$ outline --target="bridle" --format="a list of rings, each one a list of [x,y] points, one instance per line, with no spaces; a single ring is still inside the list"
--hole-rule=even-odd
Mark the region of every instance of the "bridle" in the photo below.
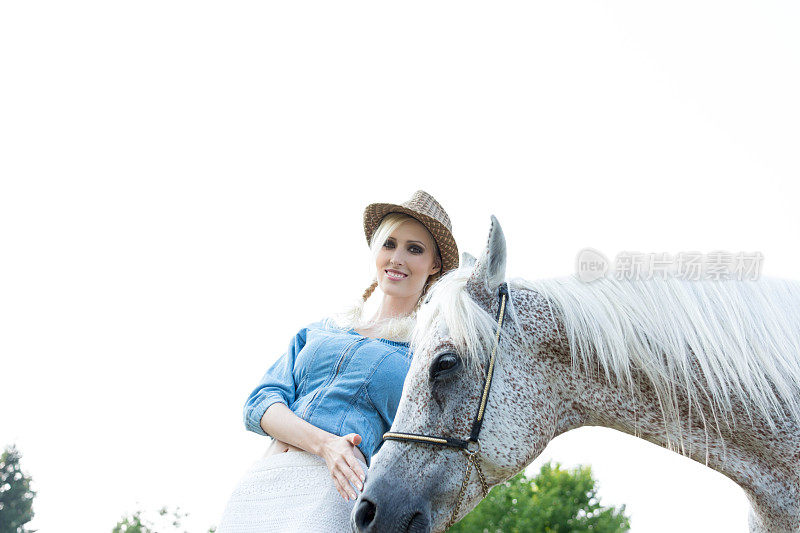
[[[508,298],[508,285],[504,282],[499,286],[498,295],[500,302],[497,314],[497,328],[494,345],[488,363],[484,380],[484,386],[478,411],[473,422],[470,437],[466,440],[449,437],[396,432],[385,432],[382,440],[393,440],[437,445],[459,449],[464,452],[468,461],[466,467],[462,483],[452,515],[445,527],[449,528],[454,524],[460,508],[461,502],[470,478],[471,466],[474,466],[479,476],[484,497],[488,496],[489,488],[478,461],[478,456],[480,452],[478,437],[482,425],[489,392],[492,382],[496,353],[499,343],[502,326],[505,316],[506,302]],[[470,443],[475,445],[474,451],[470,449]]]

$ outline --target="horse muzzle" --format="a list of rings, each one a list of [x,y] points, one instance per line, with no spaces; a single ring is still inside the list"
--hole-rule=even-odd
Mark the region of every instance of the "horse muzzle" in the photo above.
[[[403,485],[397,480],[391,480],[386,476],[369,479],[355,506],[351,519],[353,533],[431,533],[431,502],[417,491]]]

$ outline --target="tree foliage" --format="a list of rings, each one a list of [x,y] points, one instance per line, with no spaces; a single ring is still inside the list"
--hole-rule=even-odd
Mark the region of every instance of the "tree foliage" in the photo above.
[[[154,519],[150,519],[142,516],[143,511],[138,510],[129,516],[125,515],[116,525],[111,533],[164,533],[168,531],[187,533],[181,529],[183,519],[187,517],[189,513],[182,513],[178,506],[174,511],[170,512],[169,508],[165,506],[157,511],[158,516]]]
[[[166,506],[158,510],[155,517],[143,516],[143,511],[139,510],[135,511],[132,515],[125,515],[113,528],[112,533],[165,533],[169,532],[182,533],[188,533],[183,529],[182,522],[189,514],[180,511],[180,506],[171,511]],[[208,533],[214,533],[215,529],[213,526]]]
[[[562,469],[560,463],[543,465],[538,475],[531,479],[521,473],[493,488],[485,499],[471,512],[448,531],[454,533],[558,533],[579,532],[616,533],[630,530],[629,519],[624,513],[626,507],[601,507],[590,467],[580,466],[571,470]]]
[[[36,493],[30,489],[31,478],[23,473],[20,466],[21,455],[14,444],[12,446],[6,448],[0,457],[0,533],[21,533],[28,531],[24,527],[34,516],[32,505]]]

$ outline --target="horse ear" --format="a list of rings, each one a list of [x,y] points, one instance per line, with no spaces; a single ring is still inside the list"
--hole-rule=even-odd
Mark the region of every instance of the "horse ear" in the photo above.
[[[472,273],[468,282],[474,289],[481,288],[490,294],[494,294],[498,288],[505,280],[506,258],[506,241],[501,227],[496,217],[491,215],[491,225],[487,245],[480,259],[474,264]]]
[[[470,268],[474,267],[475,263],[478,262],[476,258],[467,252],[462,252],[461,265]]]

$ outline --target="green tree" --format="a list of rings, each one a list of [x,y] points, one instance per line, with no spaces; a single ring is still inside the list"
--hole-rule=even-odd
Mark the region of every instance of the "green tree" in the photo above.
[[[22,533],[28,531],[23,526],[33,518],[34,514],[32,507],[35,492],[30,489],[31,478],[23,473],[19,464],[21,456],[15,445],[6,448],[0,457],[0,533]]]
[[[142,510],[137,510],[131,516],[126,515],[116,524],[111,533],[166,533],[170,531],[186,533],[182,528],[182,520],[188,517],[188,513],[182,512],[178,506],[171,512],[167,506],[160,508],[156,513],[158,515],[154,518],[144,517]],[[214,533],[216,527],[211,527],[208,533]]]
[[[611,533],[622,532],[630,530],[629,519],[624,513],[625,507],[601,507],[590,467],[580,466],[572,470],[563,470],[558,462],[554,465],[548,463],[543,465],[538,475],[531,479],[521,473],[493,488],[485,499],[472,511],[448,531],[454,533],[557,533],[580,532]]]
[[[143,523],[141,515],[142,511],[138,510],[130,516],[125,515],[116,525],[112,531],[112,533],[152,533],[146,523]]]

